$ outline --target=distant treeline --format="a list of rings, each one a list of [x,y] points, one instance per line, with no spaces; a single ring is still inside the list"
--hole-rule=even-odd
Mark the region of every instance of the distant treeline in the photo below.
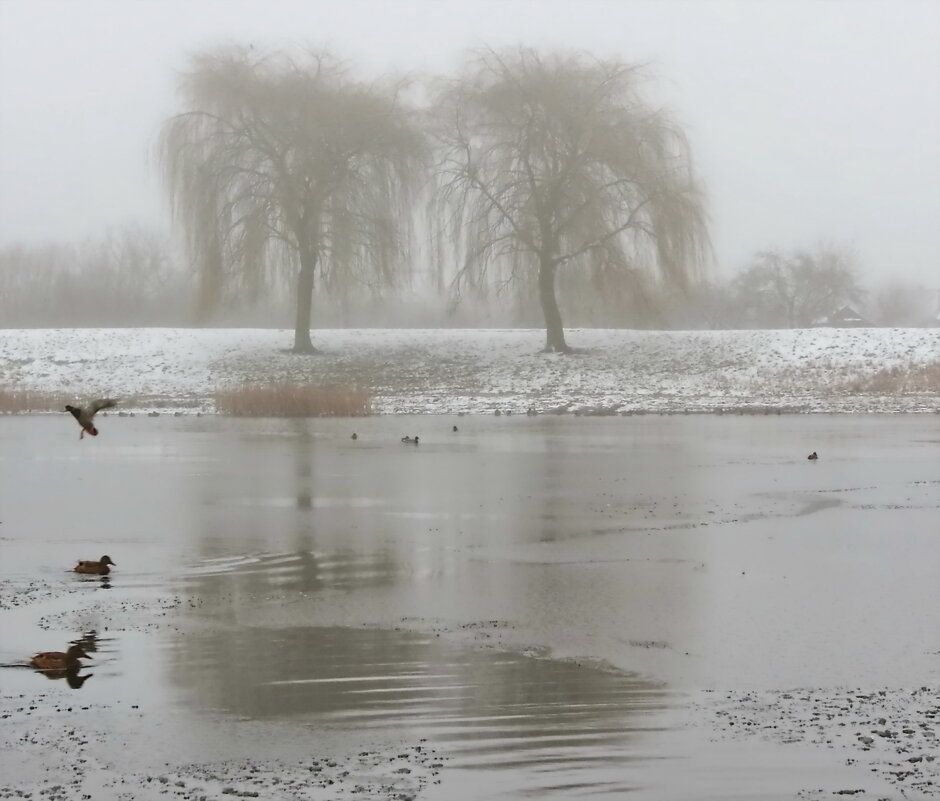
[[[192,290],[190,278],[172,262],[168,237],[138,226],[125,226],[108,232],[104,237],[79,244],[11,245],[0,249],[0,327],[79,327],[180,325],[192,320]]]
[[[289,328],[293,311],[291,288],[286,281],[260,297],[229,303],[208,313],[198,308],[198,281],[166,234],[137,225],[127,225],[80,244],[12,245],[0,249],[0,328],[43,327],[216,326]],[[686,290],[667,289],[644,272],[626,273],[617,286],[594,287],[585,272],[559,275],[560,300],[569,326],[660,329],[784,328],[817,324],[848,303],[874,325],[936,326],[938,293],[925,287],[894,283],[868,293],[858,282],[843,254],[828,249],[809,253],[761,253],[730,281],[699,281]],[[413,286],[376,292],[365,290],[314,299],[316,327],[541,327],[542,316],[535,289],[521,282],[502,294],[461,297],[459,303],[427,273],[425,282],[417,271]]]

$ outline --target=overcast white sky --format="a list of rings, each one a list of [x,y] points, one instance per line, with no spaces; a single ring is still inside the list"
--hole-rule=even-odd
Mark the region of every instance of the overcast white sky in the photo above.
[[[0,243],[75,240],[102,233],[109,225],[134,221],[166,227],[168,218],[150,153],[158,127],[175,110],[174,79],[188,51],[223,42],[251,42],[258,46],[322,44],[370,71],[452,71],[468,46],[517,44],[579,48],[629,61],[654,61],[655,97],[685,121],[709,193],[715,249],[723,273],[734,273],[756,249],[808,247],[823,242],[854,249],[865,278],[875,282],[897,277],[940,286],[940,0],[475,0],[323,1],[309,0],[0,0]]]

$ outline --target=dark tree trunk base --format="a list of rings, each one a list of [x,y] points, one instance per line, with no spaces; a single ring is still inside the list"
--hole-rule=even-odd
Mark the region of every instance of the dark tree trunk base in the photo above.
[[[312,295],[314,283],[314,273],[317,261],[317,252],[315,247],[301,247],[300,254],[301,267],[298,273],[296,318],[295,319],[293,352],[306,355],[316,353],[310,337],[311,321]]]
[[[541,353],[554,353],[571,354],[575,352],[575,350],[566,344],[562,346],[548,345],[542,349]]]
[[[322,352],[311,344],[312,345],[296,345],[287,351],[286,352],[295,354],[306,355],[317,355]]]
[[[555,277],[555,266],[551,259],[543,254],[538,275],[540,300],[544,316],[546,328],[546,352],[570,353],[570,349],[565,339],[562,320],[555,295],[554,281]]]

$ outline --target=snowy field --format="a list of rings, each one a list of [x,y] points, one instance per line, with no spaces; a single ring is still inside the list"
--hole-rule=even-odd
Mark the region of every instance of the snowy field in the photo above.
[[[0,331],[0,389],[41,391],[77,397],[109,395],[122,399],[123,410],[214,410],[215,392],[247,383],[298,382],[321,386],[359,386],[372,392],[375,413],[523,413],[527,410],[597,414],[657,412],[781,411],[804,412],[940,412],[940,329],[826,329],[668,332],[603,329],[568,329],[568,342],[580,352],[566,356],[539,352],[545,338],[542,330],[418,329],[315,330],[314,343],[322,352],[310,357],[286,352],[293,340],[291,331],[263,329],[171,329],[13,329]]]

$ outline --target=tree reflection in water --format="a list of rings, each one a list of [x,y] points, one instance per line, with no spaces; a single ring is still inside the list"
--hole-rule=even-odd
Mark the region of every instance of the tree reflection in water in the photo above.
[[[212,708],[255,719],[290,718],[373,728],[408,729],[469,764],[483,766],[551,766],[579,773],[624,759],[645,727],[645,713],[663,708],[665,701],[663,689],[636,676],[512,653],[473,651],[431,636],[378,629],[322,628],[297,627],[284,629],[243,628],[178,638],[172,660],[172,677],[196,707]]]

